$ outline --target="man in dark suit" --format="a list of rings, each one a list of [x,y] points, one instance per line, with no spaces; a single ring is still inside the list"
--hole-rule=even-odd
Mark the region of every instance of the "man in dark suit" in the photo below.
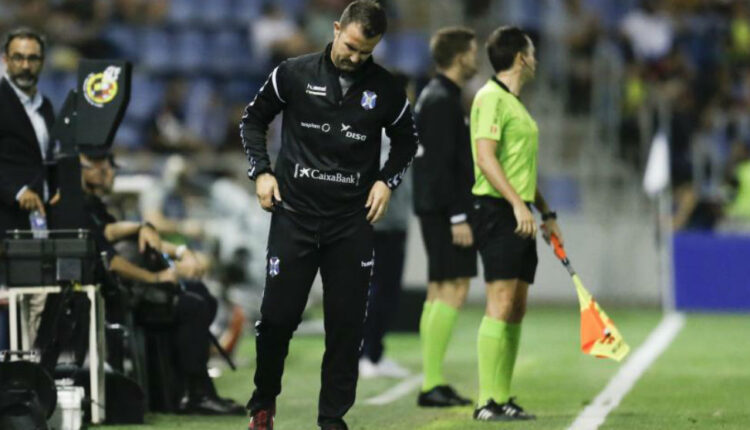
[[[59,198],[51,176],[53,157],[49,134],[54,120],[54,114],[52,104],[37,91],[38,78],[43,66],[45,43],[41,35],[28,28],[18,28],[8,33],[4,41],[3,61],[6,67],[6,75],[0,79],[0,238],[10,229],[30,229],[29,213],[36,210],[45,215],[45,204],[54,204]]]

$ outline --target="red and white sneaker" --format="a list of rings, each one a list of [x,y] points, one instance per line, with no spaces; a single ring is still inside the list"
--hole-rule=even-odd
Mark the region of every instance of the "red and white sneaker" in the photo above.
[[[248,430],[273,430],[273,426],[275,413],[275,408],[263,408],[255,410],[251,415],[251,419],[249,425]]]

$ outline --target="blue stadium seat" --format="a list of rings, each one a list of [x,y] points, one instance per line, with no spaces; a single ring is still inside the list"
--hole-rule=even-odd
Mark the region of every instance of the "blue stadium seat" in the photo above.
[[[261,15],[263,4],[263,0],[234,0],[232,16],[236,23],[241,25],[248,26]]]
[[[131,120],[141,123],[146,123],[154,114],[164,94],[164,86],[163,82],[143,73],[135,72],[132,77],[131,94],[130,102],[126,112],[126,117]]]
[[[172,36],[167,30],[156,28],[149,28],[142,31],[141,44],[141,63],[149,70],[155,72],[166,72],[173,69],[174,53]]]
[[[284,11],[286,15],[295,19],[301,18],[303,16],[307,6],[308,0],[278,0],[279,5]]]
[[[200,20],[204,23],[213,26],[218,26],[226,23],[232,19],[232,0],[211,0],[209,5],[203,7],[200,14]]]
[[[425,33],[417,31],[405,31],[395,35],[392,39],[389,51],[394,67],[401,71],[410,75],[415,76],[426,72],[430,66],[429,39]]]
[[[138,149],[144,147],[146,144],[144,131],[143,127],[135,123],[128,121],[123,121],[117,131],[115,135],[113,146],[117,148]]]
[[[253,79],[240,78],[227,81],[223,86],[222,91],[223,98],[228,104],[241,103],[245,104],[250,102],[264,81],[264,78],[258,79]]]
[[[43,73],[40,77],[38,84],[38,90],[41,94],[49,99],[56,113],[58,112],[61,107],[68,92],[73,87],[65,87],[63,83],[63,74],[57,73]]]
[[[174,24],[188,24],[197,21],[204,12],[208,8],[202,0],[171,0],[167,17],[168,21]]]
[[[103,38],[118,48],[117,52],[112,55],[129,60],[136,61],[139,59],[140,49],[138,34],[136,30],[131,26],[120,24],[112,24],[105,26]]]
[[[208,118],[207,111],[210,107],[209,103],[212,97],[216,93],[215,84],[209,79],[203,78],[199,78],[189,82],[189,88],[187,92],[187,97],[185,109],[186,124],[195,132],[200,134],[205,127],[203,123]]]
[[[208,48],[207,37],[203,32],[190,29],[181,31],[176,35],[174,48],[175,52],[175,64],[180,71],[188,73],[197,71],[203,68],[203,66],[213,61],[214,55]]]
[[[209,61],[209,66],[212,71],[224,75],[228,75],[240,71],[246,59],[250,54],[245,34],[238,31],[228,30],[222,30],[212,35],[210,39],[210,46],[211,58]]]

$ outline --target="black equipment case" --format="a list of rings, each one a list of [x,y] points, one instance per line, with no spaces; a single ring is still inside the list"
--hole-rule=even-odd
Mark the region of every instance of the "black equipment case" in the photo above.
[[[58,285],[62,283],[72,283],[89,284],[94,283],[96,252],[95,246],[87,230],[50,230],[48,239],[32,238],[30,232],[13,232],[3,240],[0,249],[0,283],[12,287]]]

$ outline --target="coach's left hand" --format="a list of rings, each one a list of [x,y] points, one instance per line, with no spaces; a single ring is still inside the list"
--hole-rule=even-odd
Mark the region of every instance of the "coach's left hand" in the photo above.
[[[382,180],[375,182],[370,191],[365,207],[369,209],[367,216],[367,220],[372,224],[374,224],[380,220],[386,214],[392,191],[390,189]]]

